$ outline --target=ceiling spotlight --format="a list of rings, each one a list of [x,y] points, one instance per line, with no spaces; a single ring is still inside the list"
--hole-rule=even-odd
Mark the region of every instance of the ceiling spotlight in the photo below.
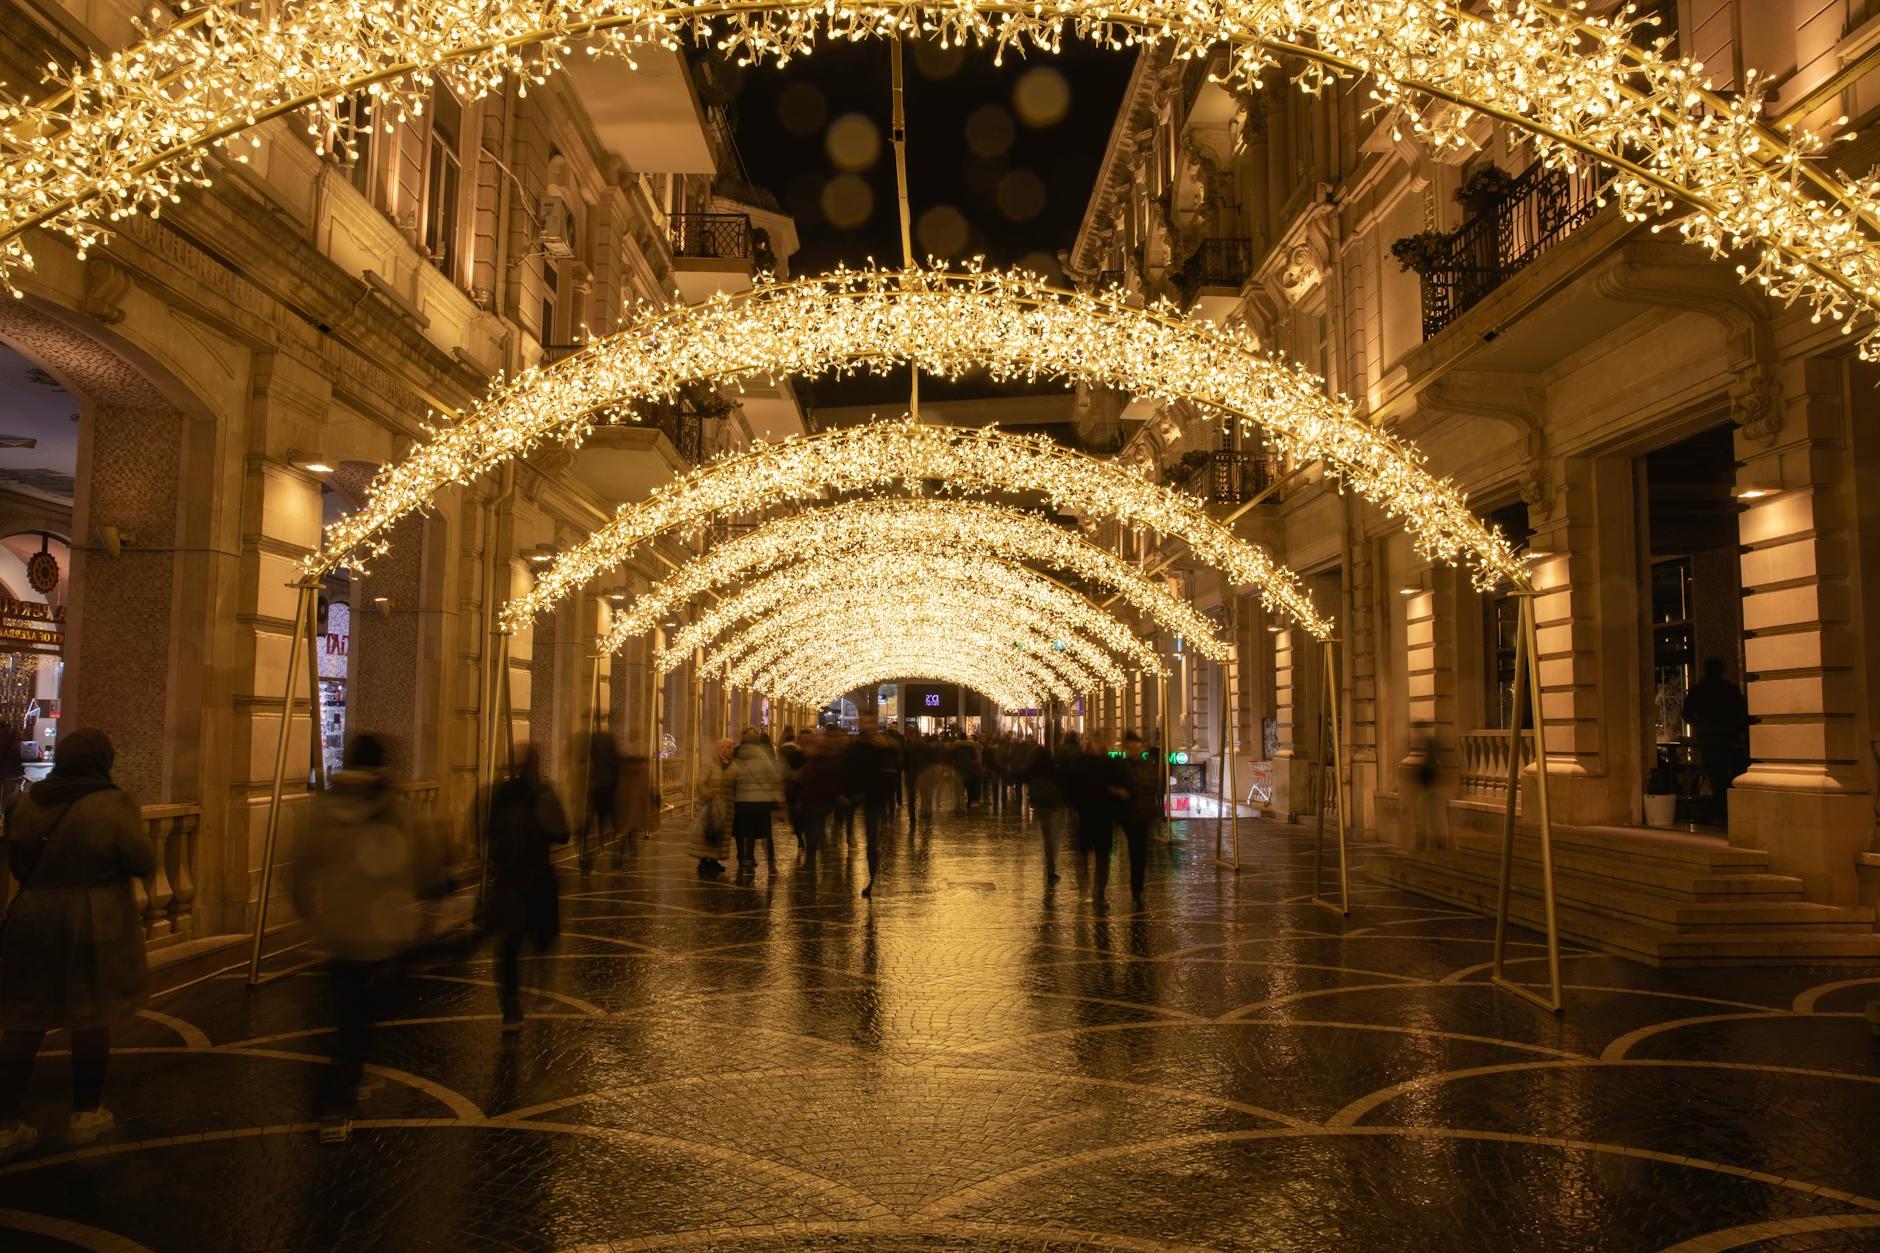
[[[1414,596],[1420,594],[1424,589],[1417,585],[1404,585],[1399,588],[1400,594],[1406,597]]]
[[[336,467],[319,455],[290,450],[287,459],[290,465],[304,472],[319,475],[332,474]]]
[[[540,566],[550,564],[558,555],[558,550],[555,546],[547,544],[540,544],[524,553],[526,560],[535,565]]]
[[[1738,484],[1731,490],[1734,498],[1741,501],[1751,501],[1763,499],[1776,495],[1781,490],[1779,486],[1771,483]]]

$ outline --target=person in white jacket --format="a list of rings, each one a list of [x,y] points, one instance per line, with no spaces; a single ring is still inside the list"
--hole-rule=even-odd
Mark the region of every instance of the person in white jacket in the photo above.
[[[770,872],[774,873],[776,864],[772,831],[773,815],[784,803],[782,773],[773,748],[764,734],[755,728],[748,728],[734,755],[731,770],[734,807],[733,828],[741,871],[754,871],[756,864],[756,847],[759,840],[763,843]]]

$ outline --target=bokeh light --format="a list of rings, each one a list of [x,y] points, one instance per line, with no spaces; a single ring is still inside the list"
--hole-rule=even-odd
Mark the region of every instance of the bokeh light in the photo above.
[[[957,257],[964,253],[968,238],[968,224],[963,215],[951,205],[940,205],[929,209],[921,214],[916,226],[916,237],[922,253],[944,258]]]
[[[830,181],[822,190],[820,203],[823,214],[831,224],[839,228],[850,229],[864,225],[872,215],[874,207],[874,193],[868,183],[858,175],[851,173],[840,175]]]
[[[796,82],[785,88],[778,99],[778,117],[787,131],[799,137],[813,136],[822,130],[827,121],[827,103],[823,94],[815,85],[807,82]]]
[[[939,81],[954,77],[962,67],[965,56],[965,50],[957,45],[943,48],[936,40],[920,40],[911,44],[914,63],[919,74],[928,80]]]
[[[1038,66],[1021,76],[1013,90],[1013,107],[1019,118],[1028,126],[1035,128],[1049,127],[1061,121],[1069,111],[1071,96],[1069,85],[1060,72],[1047,66]]]
[[[1005,174],[997,184],[996,199],[1000,212],[1010,221],[1019,222],[1032,220],[1044,211],[1047,199],[1047,186],[1037,174],[1029,170],[1014,170]]]
[[[1014,141],[1016,130],[1011,114],[998,104],[988,104],[978,109],[968,118],[965,131],[968,147],[977,156],[987,159],[1002,156],[1009,151]]]
[[[850,113],[837,118],[831,125],[825,137],[825,147],[831,161],[838,169],[851,172],[864,170],[873,166],[880,156],[882,144],[880,129],[872,119],[860,113]]]

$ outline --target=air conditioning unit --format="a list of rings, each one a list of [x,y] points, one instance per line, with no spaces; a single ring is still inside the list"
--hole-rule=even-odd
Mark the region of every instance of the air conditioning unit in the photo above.
[[[560,199],[549,199],[544,202],[539,238],[539,242],[547,256],[559,259],[574,258],[576,237],[573,215],[567,204]]]

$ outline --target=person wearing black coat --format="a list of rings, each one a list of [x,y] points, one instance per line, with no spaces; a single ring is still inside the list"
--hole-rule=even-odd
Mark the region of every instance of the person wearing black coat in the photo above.
[[[1092,905],[1099,910],[1107,909],[1107,888],[1115,826],[1122,812],[1121,803],[1129,795],[1120,760],[1109,757],[1107,742],[1100,734],[1093,733],[1084,739],[1081,753],[1072,758],[1066,788],[1070,803],[1076,813],[1079,865],[1087,855],[1094,855],[1094,877],[1092,883]]]
[[[870,879],[860,895],[870,898],[878,866],[880,833],[890,796],[899,781],[900,761],[893,744],[880,732],[876,715],[864,714],[860,720],[860,733],[845,751],[843,761],[843,789],[853,805],[863,811],[867,863]]]
[[[524,749],[513,776],[496,786],[491,801],[488,891],[485,902],[484,926],[496,937],[504,1032],[520,1031],[523,1020],[519,989],[519,959],[525,940],[539,951],[552,944],[559,934],[558,882],[551,860],[551,847],[568,843],[570,836],[565,812],[553,789],[541,778],[538,752],[532,745]]]
[[[1067,827],[1069,814],[1057,764],[1048,748],[1042,744],[1029,745],[1021,778],[1039,822],[1042,838],[1047,884],[1055,884],[1061,879],[1057,869],[1057,853]]]
[[[1155,823],[1162,818],[1159,782],[1160,761],[1147,750],[1139,734],[1130,730],[1124,736],[1121,774],[1127,794],[1121,805],[1120,822],[1128,848],[1133,909],[1143,910],[1147,862],[1151,832]]]

